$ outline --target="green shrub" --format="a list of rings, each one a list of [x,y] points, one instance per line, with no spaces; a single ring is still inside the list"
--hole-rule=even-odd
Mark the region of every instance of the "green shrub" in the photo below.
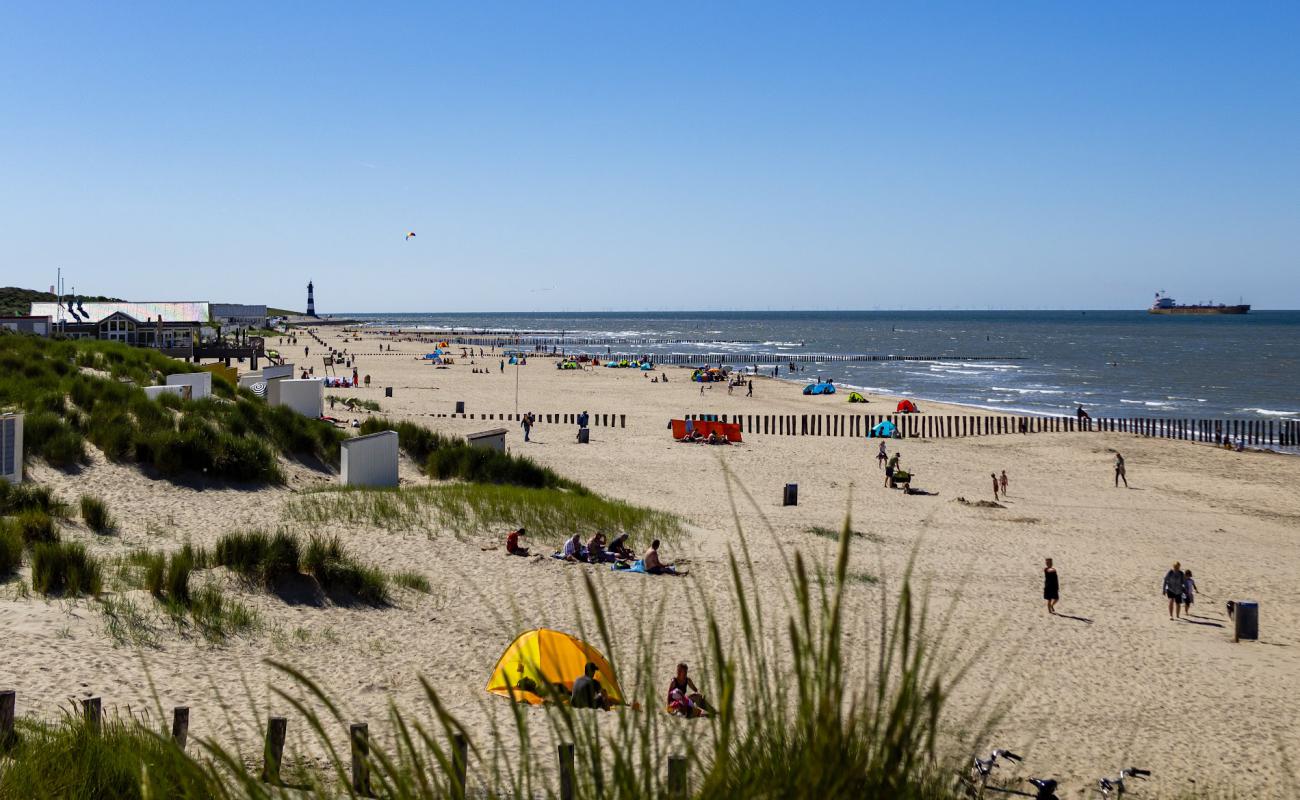
[[[453,445],[458,441],[444,436],[416,423],[405,421],[394,423],[387,419],[374,417],[364,420],[359,429],[360,436],[385,431],[396,431],[399,437],[399,447],[414,460],[421,464],[425,463],[433,452],[444,447]]]
[[[7,576],[16,572],[20,566],[24,547],[23,537],[13,524],[3,518],[0,518],[0,577]]]
[[[454,445],[442,447],[431,454],[425,466],[425,473],[440,480],[458,479],[470,482],[510,485],[528,488],[542,488],[565,489],[579,493],[587,493],[586,489],[576,482],[563,478],[552,470],[537,464],[527,457],[516,456],[485,448],[477,448],[462,442]]]
[[[259,622],[255,613],[239,602],[226,599],[220,590],[211,583],[202,587],[194,594],[189,607],[190,615],[195,625],[206,640],[220,643],[231,636],[242,634],[256,629]]]
[[[105,534],[112,532],[116,526],[115,522],[102,499],[91,495],[82,495],[80,499],[80,508],[82,517],[87,526],[96,533]]]
[[[44,594],[60,594],[72,596],[84,594],[99,595],[102,585],[102,571],[98,560],[86,552],[84,546],[78,543],[62,542],[42,542],[35,545],[32,554],[32,588]]]
[[[70,468],[87,461],[83,436],[55,413],[48,411],[37,411],[27,415],[24,421],[24,446],[27,453],[44,458],[51,466],[62,469]]]
[[[30,547],[40,543],[55,543],[59,538],[58,528],[54,520],[46,512],[35,509],[29,509],[22,512],[15,517],[14,523],[24,543]]]

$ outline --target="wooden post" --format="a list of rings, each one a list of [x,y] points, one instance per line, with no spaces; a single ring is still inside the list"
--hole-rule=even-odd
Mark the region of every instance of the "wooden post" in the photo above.
[[[187,742],[189,721],[189,708],[186,706],[178,706],[173,709],[172,734],[172,739],[181,750],[184,750]]]
[[[687,762],[685,757],[679,756],[668,756],[668,798],[685,798],[688,792],[687,779]]]
[[[369,756],[368,727],[367,723],[351,723],[349,730],[351,757],[351,781],[353,790],[361,796],[371,796],[369,772]]]
[[[267,783],[280,784],[280,771],[287,728],[287,719],[283,717],[272,717],[268,719],[264,748],[264,764],[262,774],[262,780]]]
[[[452,766],[453,770],[451,792],[453,800],[465,800],[466,795],[467,759],[467,739],[462,733],[455,733],[452,738]]]
[[[16,707],[16,690],[0,690],[0,747],[7,746],[14,736],[14,730]]]
[[[619,428],[626,428],[626,414],[619,414]]]
[[[560,744],[558,748],[560,788],[559,800],[574,800],[575,792],[574,744]]]
[[[97,697],[87,698],[82,700],[83,712],[83,717],[85,722],[90,729],[97,732],[101,728],[102,706],[101,698]]]

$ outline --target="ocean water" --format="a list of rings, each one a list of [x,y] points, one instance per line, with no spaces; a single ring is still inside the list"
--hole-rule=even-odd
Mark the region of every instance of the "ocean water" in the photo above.
[[[1240,316],[1156,316],[1137,311],[943,312],[830,311],[826,312],[709,312],[408,314],[348,314],[368,324],[439,330],[456,329],[563,337],[567,351],[604,353],[604,346],[573,346],[572,339],[613,337],[648,338],[655,343],[611,348],[616,353],[726,353],[728,363],[743,365],[751,354],[818,355],[870,354],[940,356],[928,361],[802,364],[803,371],[790,376],[783,366],[780,376],[804,382],[820,375],[859,389],[1007,411],[1046,414],[1072,414],[1080,403],[1095,416],[1215,419],[1219,417],[1300,420],[1300,311],[1262,311]],[[981,361],[948,360],[945,356],[991,357]],[[672,340],[702,340],[688,345]]]

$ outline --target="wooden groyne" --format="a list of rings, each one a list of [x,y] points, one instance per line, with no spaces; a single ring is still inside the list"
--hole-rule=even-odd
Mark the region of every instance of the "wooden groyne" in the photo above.
[[[1059,416],[971,415],[918,414],[801,414],[767,415],[687,414],[684,419],[718,421],[739,424],[743,433],[762,435],[852,437],[865,437],[881,421],[893,422],[900,438],[924,438],[933,439],[1016,434],[1090,432],[1128,433],[1140,436],[1181,440],[1223,445],[1240,443],[1255,447],[1300,447],[1300,421],[1243,419],[1121,418],[1083,418]]]
[[[706,364],[739,366],[765,364],[780,365],[791,363],[822,363],[916,361],[956,361],[965,362],[988,361],[1024,361],[1026,357],[1012,356],[957,355],[855,354],[792,354],[770,353],[728,354],[716,353],[702,354],[670,353],[666,354],[645,354],[654,364],[671,365],[702,366]],[[588,355],[605,360],[637,360],[642,355],[623,353],[600,354],[570,353],[569,355]]]
[[[525,411],[516,413],[431,413],[427,416],[435,418],[520,422],[525,414],[533,413],[535,425],[554,424],[577,425],[578,412],[564,413],[542,413]],[[627,414],[589,413],[588,427],[626,428]]]

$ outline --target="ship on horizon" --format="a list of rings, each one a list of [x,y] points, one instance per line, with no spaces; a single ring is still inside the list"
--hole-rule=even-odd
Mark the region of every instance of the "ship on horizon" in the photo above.
[[[1170,297],[1161,290],[1155,293],[1155,299],[1152,305],[1148,310],[1150,314],[1168,315],[1189,314],[1247,314],[1252,307],[1248,304],[1227,305],[1220,303],[1216,304],[1212,302],[1203,304],[1179,305]]]

